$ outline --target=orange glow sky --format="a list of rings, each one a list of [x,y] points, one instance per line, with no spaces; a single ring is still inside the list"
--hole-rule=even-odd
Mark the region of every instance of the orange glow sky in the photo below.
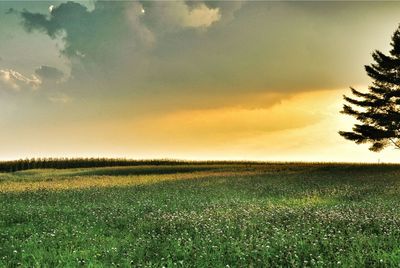
[[[370,82],[362,66],[371,62],[371,52],[376,49],[388,52],[391,35],[399,23],[400,2],[296,2],[224,1],[220,2],[180,1],[120,1],[112,2],[80,1],[67,3],[60,1],[2,1],[0,7],[0,71],[0,160],[33,157],[101,157],[207,159],[290,161],[398,162],[399,151],[390,148],[378,154],[370,152],[367,145],[357,145],[340,137],[336,132],[350,129],[354,121],[339,112],[343,104],[342,95],[349,93],[349,85],[365,91]]]

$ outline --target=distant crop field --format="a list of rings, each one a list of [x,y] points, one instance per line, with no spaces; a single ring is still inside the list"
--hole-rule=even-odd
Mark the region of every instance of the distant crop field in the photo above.
[[[226,163],[194,164],[184,163],[177,165],[145,165],[113,167],[64,169],[34,169],[0,174],[0,267],[119,267],[337,267],[380,267],[397,266],[400,262],[400,165],[328,164],[277,164]]]

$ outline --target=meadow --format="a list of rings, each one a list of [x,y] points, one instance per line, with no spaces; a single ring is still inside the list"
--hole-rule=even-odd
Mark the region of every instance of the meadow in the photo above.
[[[283,163],[185,163],[170,165],[157,165],[62,169],[34,169],[0,174],[0,267],[174,267],[397,267],[400,263],[400,165]]]

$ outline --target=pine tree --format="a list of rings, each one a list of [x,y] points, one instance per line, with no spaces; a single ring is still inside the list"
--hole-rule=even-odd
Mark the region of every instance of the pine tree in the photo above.
[[[357,119],[359,123],[355,124],[351,132],[341,131],[338,133],[345,138],[359,144],[367,143],[371,144],[370,150],[376,152],[380,151],[388,146],[393,146],[400,149],[400,25],[393,35],[391,44],[392,48],[388,56],[377,50],[373,52],[372,57],[375,62],[364,67],[368,76],[372,78],[373,82],[369,87],[367,93],[363,93],[353,88],[350,88],[352,93],[355,97],[351,98],[344,95],[344,100],[348,103],[343,106],[342,113],[350,115]]]

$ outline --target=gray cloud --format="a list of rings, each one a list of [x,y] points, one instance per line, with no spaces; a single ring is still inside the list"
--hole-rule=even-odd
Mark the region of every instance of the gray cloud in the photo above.
[[[145,16],[143,16],[143,20],[147,23],[152,30],[158,33],[175,32],[187,28],[196,28],[205,29],[211,26],[221,20],[221,14],[219,6],[210,6],[200,1],[186,2],[182,0],[178,0],[176,1],[143,2]]]
[[[35,74],[39,76],[43,79],[54,80],[60,80],[64,75],[64,73],[58,69],[54,67],[44,65],[35,70]]]
[[[50,14],[33,13],[25,10],[20,13],[23,20],[24,28],[29,32],[36,30],[44,32],[53,39],[59,37],[63,38],[65,45],[61,53],[70,58],[76,58],[86,62],[108,63],[119,62],[133,51],[137,51],[153,43],[160,32],[173,28],[206,28],[221,19],[219,7],[211,7],[199,2],[191,7],[183,1],[163,2],[146,2],[142,3],[137,1],[97,1],[94,5],[94,9],[89,11],[86,6],[72,1],[55,6],[51,6]]]
[[[12,14],[16,12],[13,8],[9,8],[5,13],[5,14],[9,15],[7,14]]]
[[[182,1],[167,2],[111,1],[96,1],[92,10],[79,3],[73,2],[62,3],[57,6],[51,6],[48,13],[36,13],[25,10],[20,13],[24,28],[27,32],[40,31],[46,34],[53,39],[62,39],[64,45],[60,48],[61,54],[71,62],[71,77],[76,80],[97,81],[104,79],[115,88],[115,83],[119,83],[118,88],[128,90],[126,85],[121,86],[122,81],[129,84],[129,91],[133,88],[142,88],[150,69],[154,69],[154,64],[158,64],[158,51],[163,50],[165,38],[177,34],[181,34],[195,37],[197,29],[203,31],[221,21],[220,6],[211,6],[203,2],[189,3]],[[77,82],[82,86],[82,81]]]
[[[206,1],[205,4],[211,8],[218,8],[223,19],[224,20],[218,21],[224,23],[230,22],[233,18],[234,20],[235,13],[241,9],[243,5],[248,1],[245,0],[238,0],[234,1]]]
[[[72,2],[63,3],[58,6],[54,7],[48,15],[26,11],[21,12],[25,29],[29,32],[36,29],[44,32],[52,38],[60,37],[64,38],[65,46],[61,51],[65,56],[70,57],[80,58],[84,57],[89,60],[95,60],[99,61],[102,59],[105,61],[109,60],[108,56],[110,51],[120,49],[119,43],[113,42],[113,40],[126,39],[129,25],[123,16],[125,11],[126,2],[108,2],[98,1],[93,11],[88,11],[86,7],[78,3]]]
[[[67,95],[64,93],[60,93],[58,94],[49,96],[48,99],[50,102],[57,103],[65,104],[70,102],[71,100],[71,98]]]

